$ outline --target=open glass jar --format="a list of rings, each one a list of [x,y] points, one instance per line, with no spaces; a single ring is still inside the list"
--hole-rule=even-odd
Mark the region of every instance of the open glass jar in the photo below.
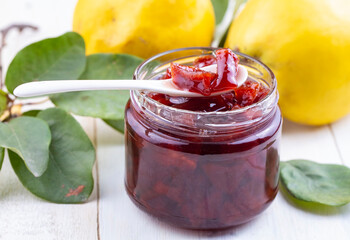
[[[278,95],[275,78],[270,69],[260,62],[244,54],[236,53],[240,59],[240,63],[247,68],[250,78],[267,85],[271,92],[262,100],[244,108],[223,112],[199,112],[178,109],[161,104],[139,91],[132,91],[130,100],[126,107],[125,117],[126,173],[125,181],[127,193],[136,205],[147,212],[177,226],[192,229],[221,229],[247,222],[265,209],[275,197],[278,189],[279,145],[282,120],[278,104]],[[154,56],[140,65],[135,72],[134,79],[154,79],[164,72],[171,62],[191,64],[196,57],[210,55],[217,49],[211,48],[188,48],[170,51]]]

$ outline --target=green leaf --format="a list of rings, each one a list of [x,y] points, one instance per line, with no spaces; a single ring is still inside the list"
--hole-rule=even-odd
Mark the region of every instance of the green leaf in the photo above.
[[[134,72],[138,65],[140,65],[143,61],[143,59],[131,55],[125,54],[94,54],[87,57],[87,62],[86,69],[80,77],[80,79],[99,79],[103,80],[118,79],[132,79]]]
[[[19,51],[11,63],[8,69],[5,81],[6,86],[9,92],[13,93],[13,90],[19,85],[28,82],[46,80],[71,79],[77,79],[84,70],[86,61],[85,52],[85,46],[83,38],[78,34],[73,32],[69,32],[58,37],[46,39],[32,44]]]
[[[50,127],[52,137],[52,141],[50,147],[50,157],[48,167],[44,174],[37,178],[33,177],[26,169],[18,155],[9,151],[9,155],[11,163],[15,172],[24,186],[31,192],[37,196],[46,200],[59,203],[77,203],[86,201],[90,195],[93,189],[93,182],[92,169],[95,159],[95,151],[93,145],[84,131],[79,124],[71,115],[60,109],[56,108],[52,108],[43,111],[38,114],[38,118],[40,118],[47,122]]]
[[[129,98],[129,91],[85,91],[83,92],[73,92],[53,95],[51,98],[52,102],[57,106],[75,114],[113,120],[121,120],[124,116],[124,107]],[[88,56],[86,68],[80,79],[99,79],[103,80],[120,79],[132,79],[133,73],[138,65],[142,62],[142,59],[130,55],[122,54],[96,54]]]
[[[293,160],[285,162],[281,162],[281,168],[280,175],[282,184],[291,195],[300,200],[332,206],[338,206],[346,204],[350,202],[350,169],[342,165],[328,164],[321,164],[307,160]]]
[[[3,92],[5,91],[0,90],[0,116],[2,115],[7,108],[8,99],[7,97],[7,93]]]
[[[51,139],[51,136],[49,128],[45,121],[36,118],[23,116],[12,120],[8,123],[0,123],[0,146],[11,150],[15,152],[23,159],[24,163],[30,172],[36,177],[40,176],[44,173],[47,168],[48,163],[49,159],[49,147]]]
[[[5,151],[5,149],[0,147],[0,170],[1,170],[3,162]]]
[[[108,125],[121,133],[124,133],[124,120],[113,120],[103,119],[104,122]]]
[[[41,110],[31,110],[26,112],[25,112],[21,115],[26,116],[35,117],[39,114]]]
[[[214,8],[215,16],[216,25],[220,24],[226,12],[228,6],[229,0],[211,0],[212,3]]]
[[[124,115],[124,109],[127,102],[129,98],[129,91],[86,91],[84,92],[77,92],[65,93],[61,94],[51,97],[52,102],[57,106],[69,112],[82,116],[88,116],[98,118],[103,118],[116,120],[123,119]]]

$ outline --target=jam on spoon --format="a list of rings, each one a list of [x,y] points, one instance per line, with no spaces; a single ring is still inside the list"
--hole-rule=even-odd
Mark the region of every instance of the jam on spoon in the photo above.
[[[202,56],[194,60],[193,66],[190,66],[173,63],[171,65],[161,79],[167,79],[172,78],[175,86],[180,89],[201,94],[204,96],[195,98],[187,97],[180,97],[157,93],[148,93],[151,98],[168,106],[186,110],[207,112],[220,111],[228,111],[234,109],[241,108],[256,103],[265,97],[269,92],[269,88],[262,83],[256,81],[248,78],[242,85],[238,86],[236,80],[238,69],[239,58],[229,49],[220,49],[215,51],[215,56],[211,55]],[[217,73],[208,72],[200,69],[217,63]],[[211,94],[218,92],[230,90],[230,91],[214,96]]]
[[[212,92],[212,88],[211,85],[214,80],[218,78],[218,74],[205,71],[199,68],[190,66],[181,65],[176,63],[171,63],[171,71],[172,81],[179,89],[187,91],[199,93],[205,96],[209,96]]]
[[[180,89],[201,94],[205,96],[209,96],[213,93],[220,92],[236,88],[238,85],[236,79],[238,71],[238,66],[239,58],[229,49],[220,49],[215,52],[216,58],[213,56],[206,56],[196,59],[194,63],[195,66],[188,66],[172,63],[171,62],[170,73],[168,69],[165,77],[173,79],[173,83]],[[199,69],[217,63],[217,74]]]

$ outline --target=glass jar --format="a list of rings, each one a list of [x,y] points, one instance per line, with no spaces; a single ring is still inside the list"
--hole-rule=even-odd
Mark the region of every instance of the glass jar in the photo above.
[[[270,89],[269,95],[257,103],[240,109],[224,112],[199,112],[182,110],[164,105],[152,99],[141,91],[131,91],[131,98],[126,107],[125,117],[126,175],[125,181],[127,193],[136,205],[148,213],[177,226],[192,229],[221,229],[245,223],[267,208],[275,197],[278,189],[279,147],[282,120],[280,111],[277,104],[278,96],[275,77],[269,68],[257,60],[240,53],[236,53],[240,59],[240,63],[247,68],[250,78],[267,85]],[[217,49],[211,48],[187,48],[165,52],[148,59],[135,70],[134,79],[155,79],[169,67],[170,62],[177,62],[183,64],[191,64],[196,57],[210,55]]]

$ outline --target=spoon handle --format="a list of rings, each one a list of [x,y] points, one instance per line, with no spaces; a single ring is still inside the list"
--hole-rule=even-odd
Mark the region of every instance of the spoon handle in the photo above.
[[[93,90],[158,90],[162,88],[161,83],[163,81],[155,80],[146,80],[148,81],[140,80],[54,80],[50,81],[41,81],[26,83],[18,86],[14,91],[14,95],[21,97],[29,97],[45,95],[66,92],[82,91]]]
[[[61,80],[41,81],[25,83],[17,87],[14,91],[14,95],[21,97],[31,97],[66,92],[82,91],[95,90],[148,90],[152,92],[167,94],[171,96],[194,97],[203,97],[201,94],[179,89],[173,84],[172,79],[168,79],[164,80]],[[245,67],[239,65],[238,70],[237,79],[238,87],[248,78],[248,73]],[[216,72],[217,65],[215,64],[201,68],[201,69],[212,72]],[[211,94],[214,96],[225,92],[216,92]],[[229,89],[224,91],[233,91]]]

